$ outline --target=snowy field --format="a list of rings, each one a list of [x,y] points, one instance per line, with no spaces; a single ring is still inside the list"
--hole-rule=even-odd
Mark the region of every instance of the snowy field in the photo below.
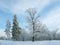
[[[25,42],[21,41],[8,41],[0,40],[0,45],[60,45],[60,41],[34,41],[36,42],[28,41],[23,41]]]

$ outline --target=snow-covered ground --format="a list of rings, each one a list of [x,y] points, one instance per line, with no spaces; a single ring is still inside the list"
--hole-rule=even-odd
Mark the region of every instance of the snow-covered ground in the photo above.
[[[60,41],[37,41],[33,42],[31,41],[10,41],[0,40],[0,45],[60,45]]]

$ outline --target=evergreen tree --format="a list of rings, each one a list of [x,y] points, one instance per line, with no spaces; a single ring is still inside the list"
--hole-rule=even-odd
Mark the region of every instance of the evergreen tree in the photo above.
[[[17,20],[17,16],[15,14],[14,16],[13,23],[12,32],[12,36],[13,40],[17,40],[18,42],[20,33],[19,29],[19,25]]]
[[[7,22],[5,31],[8,39],[12,38],[11,37],[10,35],[11,23],[8,18]]]

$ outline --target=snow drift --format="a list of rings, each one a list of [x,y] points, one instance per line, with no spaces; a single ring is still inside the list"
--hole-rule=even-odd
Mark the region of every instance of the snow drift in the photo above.
[[[0,45],[60,45],[60,41],[34,41],[36,42],[28,41],[23,41],[25,42],[21,41],[10,41],[0,40]]]

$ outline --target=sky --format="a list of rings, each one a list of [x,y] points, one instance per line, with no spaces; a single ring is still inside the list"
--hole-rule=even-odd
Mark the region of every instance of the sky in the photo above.
[[[0,0],[0,30],[5,30],[6,27],[5,27],[7,19],[11,19],[10,20],[12,24],[13,18],[13,16],[16,14],[18,18],[19,26],[25,29],[26,27],[27,22],[26,19],[26,11],[25,13],[26,9],[31,8],[36,8],[39,15],[40,15],[41,21],[41,22],[47,26],[49,30],[55,30],[56,28],[60,28],[60,20],[59,22],[60,18],[60,0]]]

